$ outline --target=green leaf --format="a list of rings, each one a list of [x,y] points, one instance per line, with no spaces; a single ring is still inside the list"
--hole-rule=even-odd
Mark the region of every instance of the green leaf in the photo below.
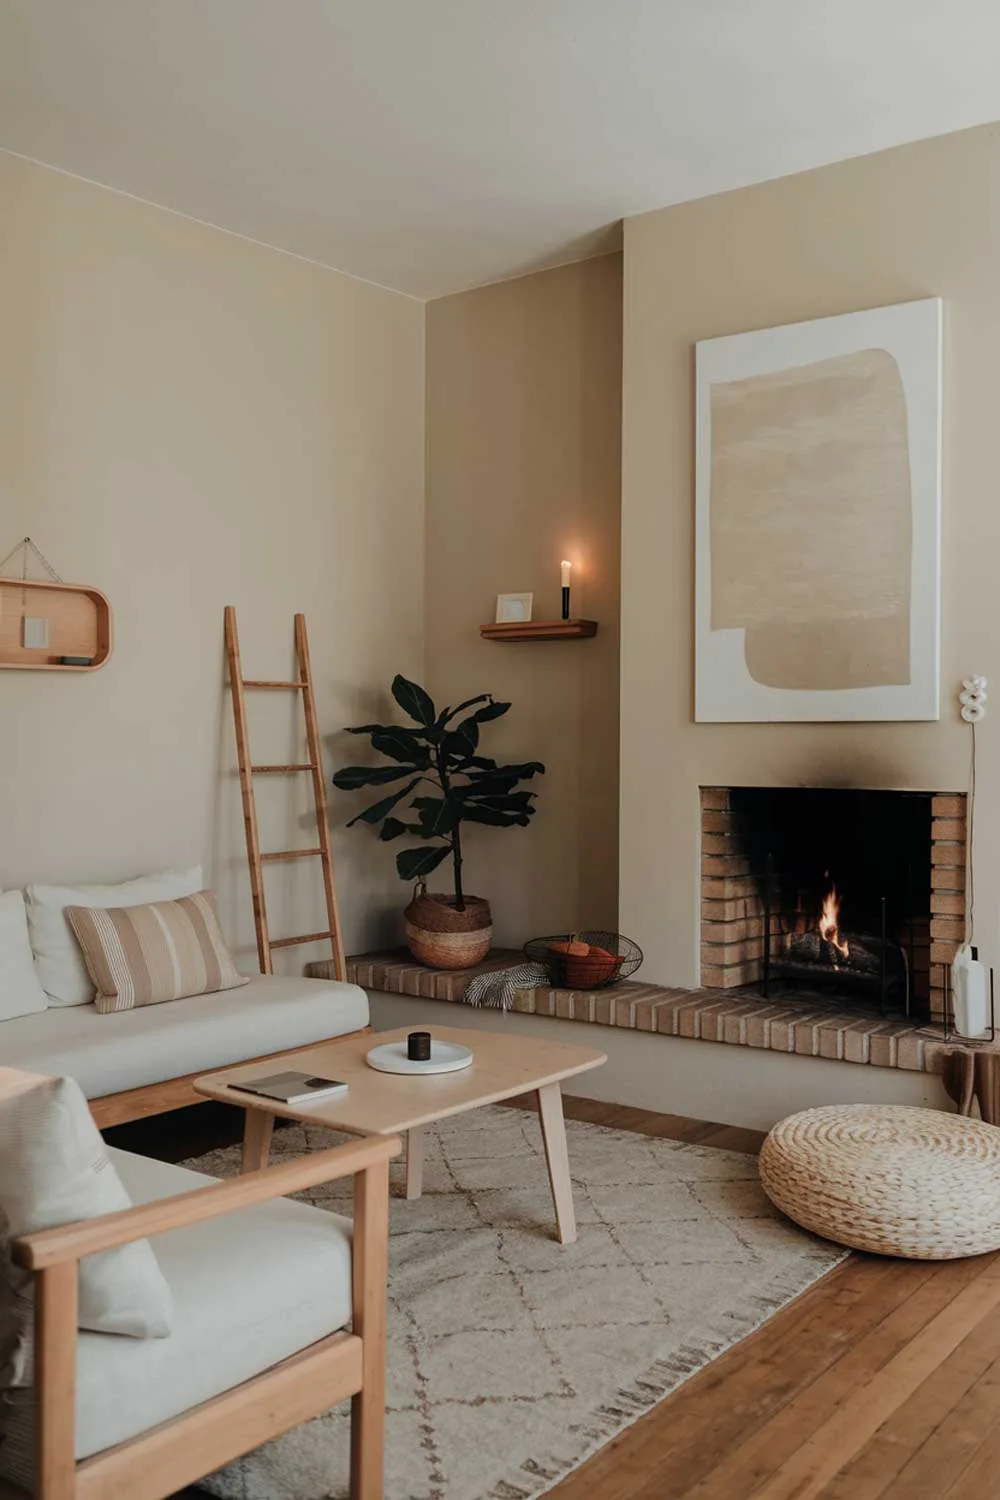
[[[396,857],[397,870],[401,879],[408,881],[419,879],[432,872],[450,852],[450,845],[426,845],[422,847],[400,851]]]
[[[510,702],[491,701],[488,705],[476,711],[473,716],[478,723],[482,724],[499,718],[506,714],[512,706]]]
[[[352,734],[371,734],[384,726],[376,724],[370,724],[359,726],[345,728],[344,732]]]
[[[452,801],[439,798],[422,797],[414,799],[413,805],[418,811],[420,819],[420,834],[426,838],[441,837],[450,834],[458,820],[458,808]]]
[[[535,761],[517,764],[500,765],[496,768],[499,774],[509,775],[514,774],[517,779],[530,779],[536,774],[545,774],[545,767],[543,763]]]
[[[470,775],[477,771],[494,771],[498,769],[497,762],[491,758],[479,756],[468,756],[465,761],[463,768]]]
[[[503,795],[513,790],[520,778],[515,775],[506,776],[498,772],[471,776],[466,784],[457,790],[464,800],[481,796]]]
[[[465,821],[499,827],[514,826],[527,826],[530,820],[530,814],[533,809],[520,813],[507,813],[488,806],[472,805],[465,809],[463,816]]]
[[[501,766],[494,765],[493,769],[486,771],[466,770],[468,779],[465,785],[456,789],[465,798],[480,796],[503,795],[512,791],[519,781],[531,779],[537,772],[545,770],[540,763],[534,762],[523,765]]]
[[[483,806],[492,808],[496,810],[514,812],[533,812],[533,799],[536,794],[528,792],[519,793],[497,794],[467,800],[464,806]]]
[[[455,707],[443,709],[436,722],[438,727],[443,727],[452,719],[465,710],[479,703],[484,703],[490,701],[491,695],[487,694],[480,694],[462,702]]]
[[[393,697],[406,714],[416,722],[424,726],[434,726],[436,713],[433,701],[423,688],[399,674],[394,677],[391,687]]]
[[[371,743],[375,750],[391,759],[422,768],[428,767],[430,760],[428,751],[420,733],[414,730],[391,725],[377,728],[371,735]]]
[[[368,786],[385,785],[412,774],[416,767],[410,765],[399,767],[395,766],[385,767],[351,766],[342,768],[335,773],[332,779],[334,785],[343,790],[353,790]]]
[[[405,823],[396,818],[390,817],[385,820],[379,834],[379,840],[385,842],[391,841],[405,832],[417,832],[418,828],[414,825]]]
[[[447,734],[444,743],[447,755],[465,759],[474,754],[478,746],[479,734],[479,727],[474,717],[469,717],[463,721],[452,731]]]
[[[419,776],[413,778],[405,787],[391,794],[365,809],[349,821],[346,826],[350,827],[360,821],[372,825],[376,824],[383,818],[404,798],[410,793],[420,780]]]

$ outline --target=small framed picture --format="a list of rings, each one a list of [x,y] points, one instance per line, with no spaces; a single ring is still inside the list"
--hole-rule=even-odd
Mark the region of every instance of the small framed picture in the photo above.
[[[524,623],[532,621],[533,592],[500,594],[497,596],[496,613],[496,623]]]

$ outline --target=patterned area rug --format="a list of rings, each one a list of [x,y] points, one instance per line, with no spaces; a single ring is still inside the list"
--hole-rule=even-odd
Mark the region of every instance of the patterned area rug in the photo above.
[[[427,1133],[424,1198],[412,1204],[397,1198],[391,1207],[387,1500],[534,1500],[691,1375],[755,1329],[844,1258],[838,1248],[804,1234],[776,1215],[759,1186],[755,1157],[567,1121],[579,1241],[562,1248],[553,1237],[552,1210],[537,1118],[521,1110],[493,1107],[445,1121]],[[203,1487],[224,1500],[324,1500],[347,1495],[348,1426],[345,1406],[299,1428],[206,1480]],[[297,1125],[276,1132],[273,1161],[332,1144],[339,1138],[319,1127]],[[238,1150],[231,1147],[186,1164],[228,1177],[238,1171]],[[350,1213],[350,1186],[336,1185],[303,1195],[325,1207]]]

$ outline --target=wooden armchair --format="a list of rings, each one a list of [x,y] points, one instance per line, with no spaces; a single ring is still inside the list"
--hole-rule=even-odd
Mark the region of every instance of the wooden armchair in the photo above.
[[[401,1150],[399,1139],[373,1136],[280,1165],[103,1216],[26,1235],[13,1243],[14,1260],[35,1274],[36,1497],[40,1500],[162,1500],[266,1441],[352,1397],[351,1500],[380,1500],[383,1495],[386,1285],[389,1159]],[[180,1229],[348,1175],[354,1178],[352,1330],[335,1332],[249,1380],[139,1435],[78,1461],[75,1427],[79,1261],[85,1256],[171,1230]]]

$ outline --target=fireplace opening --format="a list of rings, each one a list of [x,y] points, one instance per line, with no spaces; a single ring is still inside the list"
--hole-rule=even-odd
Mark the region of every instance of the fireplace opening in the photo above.
[[[784,991],[823,992],[891,1014],[927,1015],[928,998],[932,798],[930,794],[838,789],[742,788],[731,792],[737,835],[747,855],[763,907],[760,991],[765,998]]]
[[[799,997],[833,1005],[925,1020],[941,1015],[944,972],[961,937],[965,874],[965,798],[958,794],[829,788],[702,788],[702,983],[721,988],[741,988],[764,998]]]

